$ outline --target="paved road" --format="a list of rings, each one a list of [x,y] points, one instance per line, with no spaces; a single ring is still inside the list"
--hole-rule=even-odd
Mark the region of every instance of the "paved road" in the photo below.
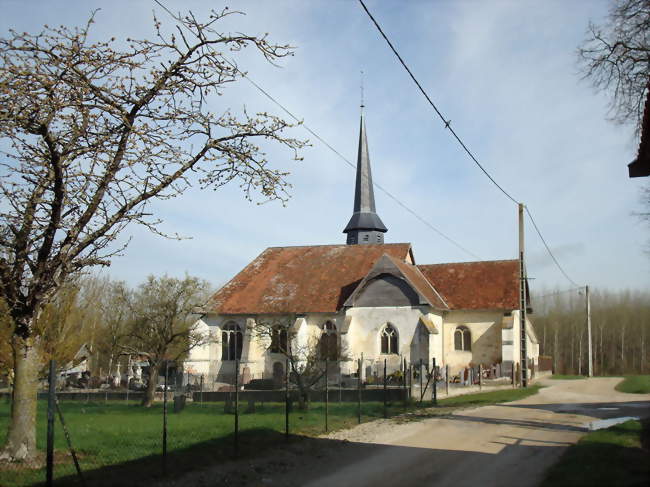
[[[650,394],[641,395],[618,393],[614,388],[621,378],[594,378],[589,380],[565,381],[549,380],[537,395],[515,402],[460,411],[450,416],[400,423],[395,420],[382,420],[364,424],[350,430],[335,433],[326,438],[300,441],[288,446],[280,444],[272,455],[257,460],[241,461],[195,473],[185,478],[162,484],[166,486],[216,486],[349,487],[500,486],[532,487],[539,484],[547,468],[552,465],[569,445],[576,442],[588,429],[592,421],[623,416],[650,417]]]

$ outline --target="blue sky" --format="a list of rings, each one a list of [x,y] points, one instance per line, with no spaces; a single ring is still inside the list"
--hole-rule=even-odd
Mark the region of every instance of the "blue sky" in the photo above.
[[[431,97],[492,176],[518,200],[527,204],[558,259],[574,281],[596,287],[650,289],[650,258],[644,252],[650,232],[632,213],[640,210],[640,188],[649,181],[628,180],[626,164],[636,156],[636,144],[631,129],[607,122],[607,99],[579,77],[575,52],[590,20],[601,22],[607,11],[606,1],[370,1],[366,3]],[[353,162],[358,138],[360,70],[365,72],[366,123],[373,174],[376,181],[433,225],[484,260],[515,258],[517,250],[517,207],[494,187],[457,145],[417,90],[355,0],[302,1],[165,2],[173,11],[190,9],[198,16],[207,16],[209,7],[229,6],[246,12],[246,16],[231,16],[222,30],[271,35],[271,39],[296,46],[295,54],[275,67],[249,52],[238,58],[243,70]],[[162,229],[193,238],[180,241],[165,240],[137,227],[128,230],[132,243],[107,272],[113,277],[136,284],[150,274],[199,275],[219,287],[268,246],[345,243],[342,231],[352,212],[354,173],[341,159],[299,127],[291,135],[310,139],[312,146],[302,151],[303,162],[293,162],[288,152],[275,147],[268,152],[274,166],[291,171],[292,197],[285,207],[277,203],[258,204],[247,202],[236,185],[216,191],[193,189],[177,199],[156,203],[154,212],[165,221]],[[173,21],[152,1],[0,1],[2,35],[10,28],[34,32],[44,24],[80,25],[94,8],[100,8],[93,31],[96,38],[152,37],[152,10],[167,25]],[[418,264],[476,260],[443,239],[378,190],[377,210],[387,227],[386,242],[412,242]],[[527,220],[528,267],[533,287],[572,287],[556,269]],[[215,109],[281,112],[244,79],[212,102]]]

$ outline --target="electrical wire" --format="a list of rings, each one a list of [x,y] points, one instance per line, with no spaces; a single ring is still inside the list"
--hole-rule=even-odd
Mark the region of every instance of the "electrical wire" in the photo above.
[[[513,197],[500,185],[495,180],[473,154],[451,126],[451,120],[446,119],[423,88],[403,59],[381,28],[364,3],[363,0],[359,0],[361,5],[371,20],[409,75],[420,91],[434,110],[445,126],[473,161],[497,188],[509,199],[516,204],[520,203]]]
[[[500,185],[495,180],[477,159],[460,137],[451,126],[451,121],[446,119],[419,82],[392,43],[384,32],[379,24],[367,8],[363,0],[358,1],[379,32],[408,74],[442,121],[446,129],[448,129],[453,136],[472,160],[497,188],[508,198],[516,204],[520,203],[513,197]],[[536,224],[527,206],[526,211],[538,235],[542,241],[546,249],[556,266],[568,281],[575,286],[579,286],[568,276],[554,255]]]
[[[221,58],[234,69],[244,78],[248,80],[254,87],[306,130],[335,154],[342,160],[351,167],[356,169],[356,165],[350,161],[313,130],[302,120],[297,117],[276,99],[267,91],[242,71],[232,62],[224,56],[220,54]],[[437,228],[401,201],[387,190],[377,183],[373,181],[373,186],[380,190],[401,207],[412,215],[422,223],[441,237],[472,257],[478,260],[483,260],[474,253],[470,251]],[[152,0],[157,4],[171,16],[176,21],[192,33],[190,29],[159,0]]]
[[[530,210],[526,206],[525,208],[527,213],[533,225],[533,226],[544,245],[547,251],[551,257],[553,261],[557,267],[568,281],[573,285],[577,287],[581,287],[573,280],[572,280],[564,270],[550,249],[548,245],[531,214]]]

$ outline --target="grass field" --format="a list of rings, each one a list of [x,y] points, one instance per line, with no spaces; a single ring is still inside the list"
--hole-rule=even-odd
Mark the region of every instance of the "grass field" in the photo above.
[[[650,375],[634,375],[630,376],[626,376],[624,380],[616,386],[616,390],[627,393],[650,393]]]
[[[642,448],[642,441],[647,442],[650,424],[637,421],[629,421],[609,428],[589,433],[576,444],[569,447],[558,463],[550,469],[541,487],[570,486],[646,486],[650,484],[650,463],[647,451]]]
[[[150,409],[143,409],[136,404],[70,401],[61,402],[62,411],[88,485],[124,485],[124,479],[129,479],[128,485],[144,482],[149,478],[162,476],[162,404],[156,404]],[[176,476],[193,469],[234,457],[234,414],[225,414],[223,403],[190,404],[180,414],[168,413],[168,476]],[[284,404],[274,403],[257,404],[255,413],[245,413],[246,404],[240,405],[239,426],[239,457],[251,456],[285,443],[284,429],[285,425]],[[511,401],[536,393],[539,387],[533,386],[526,390],[512,389],[453,397],[439,401],[439,408],[429,409],[434,415],[447,414],[455,409]],[[290,413],[291,442],[302,436],[314,436],[325,432],[325,407],[323,403],[312,403],[309,411],[294,411]],[[64,434],[57,419],[55,434],[55,478],[60,479],[60,485],[75,485],[74,467],[68,453]],[[357,403],[329,403],[328,423],[330,431],[357,425]],[[40,484],[44,478],[44,469],[28,470],[0,469],[0,487],[14,487]],[[46,402],[40,401],[38,407],[38,447],[44,449],[46,434]],[[362,421],[368,421],[383,417],[383,404],[379,402],[362,404]],[[5,435],[9,416],[9,405],[3,402],[0,406],[0,442]],[[388,416],[404,413],[404,403],[389,404]],[[421,406],[414,403],[408,407],[411,412],[431,404],[426,402]]]

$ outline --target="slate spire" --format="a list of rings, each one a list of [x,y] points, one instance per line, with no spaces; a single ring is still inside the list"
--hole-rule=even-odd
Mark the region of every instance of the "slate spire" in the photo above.
[[[356,182],[353,214],[343,232],[347,234],[347,244],[371,244],[384,243],[384,234],[387,229],[376,212],[374,193],[368,148],[364,118],[361,114],[356,176]]]

